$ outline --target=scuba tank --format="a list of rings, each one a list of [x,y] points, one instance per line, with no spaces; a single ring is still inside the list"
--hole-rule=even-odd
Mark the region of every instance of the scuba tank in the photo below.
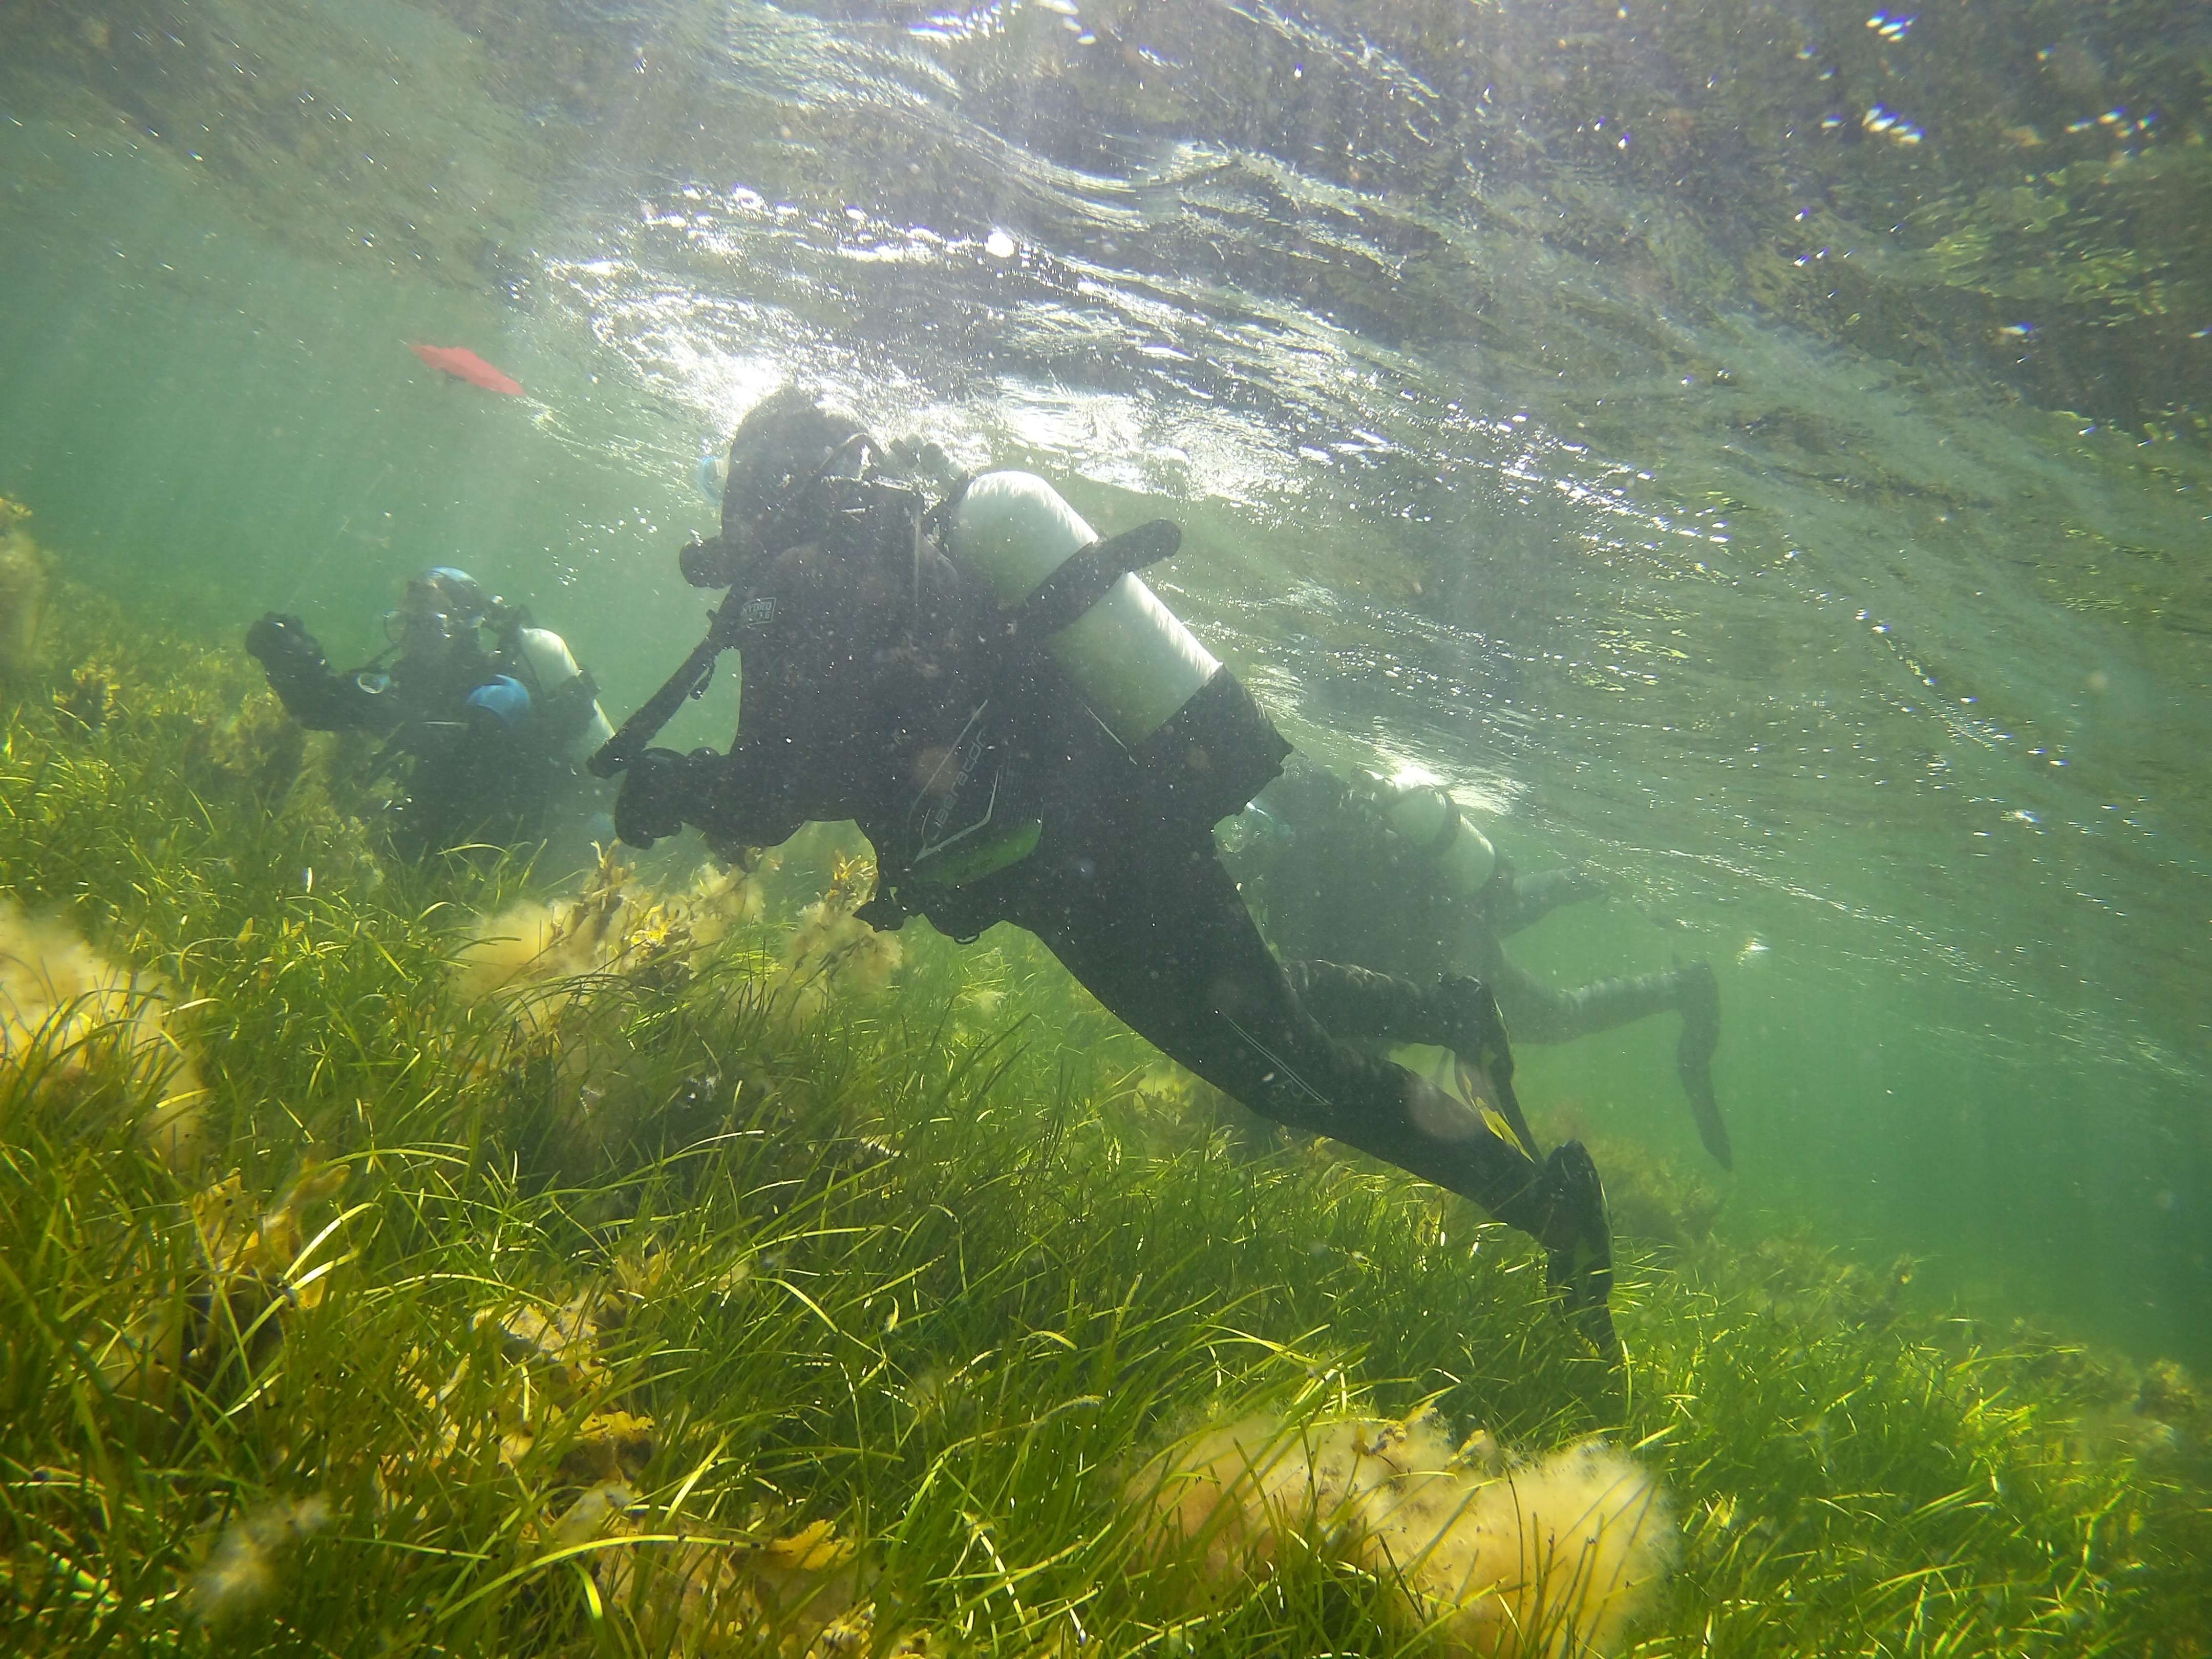
[[[613,736],[612,728],[597,699],[597,688],[560,634],[536,626],[527,609],[495,598],[488,602],[483,622],[494,634],[499,653],[552,722],[560,749],[572,761],[596,751]]]
[[[1218,671],[1221,665],[1133,572],[1121,576],[1096,605],[1050,637],[1048,648],[1110,731],[1133,750],[1154,734]],[[949,550],[958,562],[986,577],[1002,611],[1014,611],[1076,551],[1098,540],[1096,532],[1043,479],[1024,472],[997,471],[975,478],[959,499],[950,522]]]
[[[1054,590],[1074,596],[1073,617],[1053,616],[1042,643],[1103,725],[1122,744],[1144,773],[1147,795],[1170,824],[1201,830],[1240,811],[1279,770],[1290,749],[1247,692],[1136,574],[1137,568],[1173,551],[1179,537],[1164,523],[1148,545],[1134,545],[1152,526],[1102,544],[1094,531],[1048,483],[1031,473],[1007,471],[977,476],[945,505],[945,545],[955,562],[985,579],[1001,611],[1021,624],[1053,610]]]
[[[577,700],[588,700],[589,707],[580,732],[566,744],[576,754],[588,754],[598,750],[614,735],[611,726],[597,701],[594,686],[578,684],[588,680],[563,638],[551,630],[526,625],[516,630],[511,648],[526,667],[542,695],[550,697],[565,691]]]
[[[1442,887],[1458,896],[1472,898],[1489,884],[1497,869],[1497,853],[1486,836],[1463,814],[1457,802],[1438,787],[1425,786],[1398,787],[1374,779],[1376,799],[1390,830],[1407,842],[1433,869]]]

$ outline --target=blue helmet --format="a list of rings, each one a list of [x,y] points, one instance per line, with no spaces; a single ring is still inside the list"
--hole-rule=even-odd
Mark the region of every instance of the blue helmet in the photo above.
[[[518,679],[507,675],[499,675],[470,692],[465,701],[467,708],[486,711],[507,727],[515,727],[529,717],[532,702],[529,693]]]

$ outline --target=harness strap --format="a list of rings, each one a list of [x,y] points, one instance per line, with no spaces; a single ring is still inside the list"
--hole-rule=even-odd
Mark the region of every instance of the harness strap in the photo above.
[[[955,479],[945,497],[926,514],[923,528],[931,535],[940,536],[946,532],[951,518],[974,482],[983,474],[971,469],[963,472]]]
[[[1079,618],[1103,598],[1121,578],[1173,556],[1181,545],[1181,530],[1173,521],[1164,519],[1150,521],[1109,538],[1095,541],[1073,553],[1012,613],[1006,628],[1016,647],[1042,642]]]

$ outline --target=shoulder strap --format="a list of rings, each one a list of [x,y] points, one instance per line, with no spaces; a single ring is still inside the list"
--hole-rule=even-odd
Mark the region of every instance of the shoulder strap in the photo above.
[[[962,473],[954,480],[944,498],[927,512],[923,520],[923,527],[931,535],[941,537],[947,530],[951,520],[970,486],[982,473],[971,470]]]
[[[1075,621],[1097,603],[1121,578],[1173,556],[1180,547],[1181,530],[1173,521],[1163,519],[1147,522],[1109,538],[1093,542],[1068,556],[1011,616],[1007,630],[1018,643],[1041,642]]]

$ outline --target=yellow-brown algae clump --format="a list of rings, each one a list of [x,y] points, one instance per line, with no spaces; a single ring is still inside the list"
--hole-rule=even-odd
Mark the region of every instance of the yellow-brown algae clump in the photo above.
[[[104,1075],[118,1079],[134,1093],[154,1096],[137,1127],[149,1145],[174,1169],[185,1169],[197,1156],[200,1109],[205,1093],[190,1057],[166,1027],[162,1012],[167,1000],[158,981],[110,962],[60,922],[28,915],[12,900],[0,898],[0,1080],[10,1085],[84,1091]]]
[[[655,1422],[608,1399],[611,1382],[598,1346],[602,1335],[628,1316],[622,1297],[594,1283],[558,1304],[529,1302],[481,1309],[472,1325],[490,1341],[475,1355],[462,1358],[441,1385],[433,1388],[421,1370],[427,1357],[418,1351],[409,1357],[410,1385],[428,1420],[415,1452],[390,1460],[380,1473],[387,1502],[404,1491],[415,1461],[441,1467],[489,1443],[502,1467],[516,1470],[534,1459],[549,1462],[562,1489],[605,1487],[641,1479],[655,1450]]]
[[[1598,1440],[1578,1442],[1536,1462],[1504,1468],[1486,1435],[1455,1453],[1433,1415],[1397,1424],[1361,1419],[1297,1423],[1256,1416],[1203,1435],[1152,1465],[1131,1492],[1152,1505],[1170,1534],[1204,1542],[1207,1577],[1225,1584],[1249,1578],[1297,1548],[1364,1570],[1394,1588],[1393,1613],[1410,1631],[1426,1632],[1440,1656],[1575,1655],[1608,1650],[1645,1609],[1673,1564],[1676,1532],[1667,1502],[1646,1470]]]
[[[264,1602],[275,1589],[281,1556],[295,1541],[319,1529],[331,1519],[328,1501],[319,1496],[295,1501],[267,1504],[228,1523],[191,1584],[193,1608],[206,1623],[220,1624]]]
[[[48,569],[45,555],[21,525],[31,514],[28,508],[0,496],[0,680],[20,678],[28,672],[35,659],[47,602]]]
[[[596,888],[576,901],[555,903],[527,899],[476,922],[456,961],[456,988],[463,1001],[475,1003],[501,994],[515,998],[534,1026],[550,1024],[575,994],[574,981],[597,970],[621,939],[616,924],[629,899],[622,891]]]
[[[196,1267],[185,1284],[159,1277],[145,1286],[131,1320],[94,1346],[97,1364],[114,1394],[161,1411],[169,1407],[180,1374],[205,1379],[240,1338],[252,1357],[264,1352],[283,1336],[278,1316],[289,1309],[317,1307],[328,1291],[330,1270],[341,1261],[328,1227],[309,1237],[303,1217],[311,1207],[335,1196],[350,1174],[346,1165],[326,1166],[310,1158],[286,1194],[264,1211],[249,1196],[236,1173],[195,1194],[188,1204],[198,1245]]]
[[[701,864],[687,891],[679,901],[692,940],[702,948],[716,944],[738,927],[760,922],[765,908],[762,876],[775,866],[774,856],[749,854],[722,866],[711,862]]]
[[[887,1648],[875,1638],[857,1549],[824,1520],[780,1536],[760,1517],[740,1535],[666,1519],[642,1519],[638,1489],[654,1451],[654,1421],[609,1401],[614,1382],[599,1348],[602,1336],[627,1316],[625,1298],[656,1291],[667,1273],[665,1261],[641,1257],[620,1268],[608,1284],[589,1284],[564,1301],[514,1304],[480,1310],[473,1324],[493,1349],[462,1361],[441,1388],[413,1383],[431,1422],[416,1452],[389,1462],[380,1474],[386,1503],[398,1506],[415,1474],[415,1459],[431,1468],[453,1463],[495,1436],[498,1462],[513,1470],[557,1449],[550,1497],[529,1528],[548,1550],[570,1550],[601,1540],[639,1540],[589,1552],[586,1560],[598,1591],[635,1626],[644,1651],[805,1657],[865,1651],[919,1654],[926,1650],[910,1644]]]
[[[833,870],[832,885],[819,900],[804,908],[769,988],[769,1000],[783,1024],[800,1030],[812,1024],[836,996],[867,996],[886,988],[903,961],[902,949],[895,935],[878,931],[854,914],[872,889],[876,870],[868,860],[839,858]]]
[[[327,1267],[308,1272],[301,1258],[307,1243],[302,1217],[308,1207],[336,1196],[351,1175],[347,1164],[326,1165],[310,1157],[280,1200],[255,1217],[238,1173],[194,1197],[191,1206],[207,1267],[218,1284],[228,1285],[250,1278],[273,1291],[281,1282],[285,1299],[301,1308],[319,1305],[325,1291]]]
[[[598,1552],[590,1569],[606,1601],[628,1613],[648,1651],[671,1650],[705,1656],[779,1656],[779,1659],[827,1659],[832,1655],[884,1650],[873,1630],[874,1608],[862,1595],[864,1576],[855,1547],[827,1521],[817,1521],[766,1542],[703,1536]],[[585,1493],[553,1525],[551,1536],[564,1543],[586,1542],[595,1537],[635,1535],[641,1529],[622,1501],[629,1493],[623,1483],[611,1482]],[[887,1650],[902,1654],[924,1654],[927,1644],[908,1636]]]
[[[772,866],[759,858],[724,866],[702,864],[686,890],[664,896],[641,886],[610,849],[575,899],[550,902],[527,899],[475,923],[456,960],[456,990],[466,1003],[502,995],[514,1002],[533,1030],[551,1024],[593,979],[607,976],[680,975],[688,971],[691,958],[739,927],[758,921],[764,908],[760,875]]]
[[[506,996],[532,1032],[549,1028],[596,977],[685,972],[696,944],[684,902],[665,903],[632,881],[630,871],[608,852],[577,898],[552,903],[526,900],[477,922],[456,961],[456,989],[465,1002]]]

